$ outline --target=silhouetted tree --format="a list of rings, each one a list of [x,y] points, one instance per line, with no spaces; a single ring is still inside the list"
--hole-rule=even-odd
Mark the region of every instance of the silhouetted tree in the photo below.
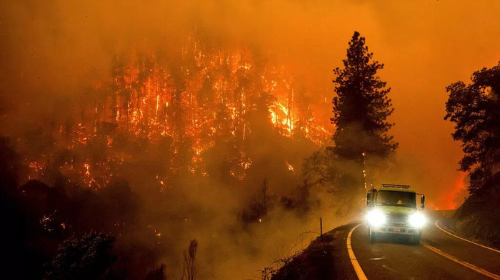
[[[231,174],[231,171],[238,168],[239,160],[238,139],[232,134],[233,128],[231,122],[231,116],[226,105],[220,102],[215,110],[215,117],[213,121],[213,128],[215,128],[213,134],[214,146],[207,149],[203,154],[203,162],[210,162],[206,167],[209,176],[214,179],[230,184],[233,183],[234,178]]]
[[[111,73],[113,80],[110,87],[111,91],[111,117],[110,115],[111,122],[115,122],[119,111],[120,107],[124,105],[119,103],[118,99],[119,95],[124,97],[122,101],[126,103],[130,98],[130,92],[126,86],[126,63],[125,58],[122,54],[121,56],[115,56],[113,60],[111,69]],[[126,115],[128,122],[128,109]]]
[[[303,171],[302,175],[304,180],[303,188],[323,188],[335,197],[335,205],[333,205],[336,216],[344,216],[350,214],[354,206],[359,205],[359,188],[353,188],[353,186],[361,185],[360,181],[360,166],[353,161],[349,161],[341,160],[335,155],[330,147],[325,148],[314,153],[309,157],[304,160],[303,167]]]
[[[242,221],[246,224],[260,222],[267,216],[271,209],[275,206],[276,202],[276,196],[269,194],[269,187],[268,182],[265,178],[262,182],[261,187],[258,189],[258,193],[255,194],[247,207],[247,208],[242,211],[241,216]]]
[[[163,264],[162,263],[160,267],[149,272],[145,279],[146,280],[167,280],[167,277],[165,271],[165,265]]]
[[[77,280],[98,279],[107,272],[116,260],[116,257],[110,254],[109,251],[113,246],[115,239],[113,236],[102,233],[91,232],[80,238],[72,237],[64,241],[60,247],[57,254],[50,265],[50,268],[45,279],[50,280]]]
[[[308,141],[306,135],[306,131],[311,130],[311,121],[313,118],[312,110],[310,105],[312,102],[305,89],[302,89],[298,91],[295,104],[296,104],[298,113],[302,118],[295,122],[295,126],[292,132],[293,138],[298,141]]]
[[[377,75],[377,71],[383,69],[384,65],[372,59],[373,55],[365,44],[365,38],[360,36],[359,32],[354,32],[347,51],[347,58],[343,60],[344,67],[333,69],[336,76],[334,82],[336,95],[333,99],[333,109],[334,117],[330,120],[337,127],[333,137],[335,145],[332,149],[335,155],[341,160],[354,161],[359,167],[350,175],[349,184],[362,186],[362,169],[366,159],[387,158],[397,147],[397,143],[393,142],[393,137],[387,134],[389,130],[393,125],[386,120],[393,112],[391,100],[387,96],[390,91],[386,86],[386,82],[382,81]]]
[[[326,149],[317,151],[310,156],[304,160],[303,165],[303,174],[302,174],[306,184],[310,186],[314,186],[318,184],[322,185],[334,182],[339,174],[336,168],[336,163],[334,155],[332,153],[331,149]]]
[[[192,240],[191,240],[189,248],[187,252],[185,250],[184,255],[184,266],[182,280],[194,280],[195,278],[196,266],[196,255],[198,246],[198,242],[196,239]]]
[[[386,87],[386,82],[381,81],[376,75],[378,70],[383,69],[384,65],[372,60],[373,53],[368,52],[368,48],[365,44],[365,37],[360,37],[359,33],[355,31],[347,51],[347,58],[343,60],[344,69],[337,68],[333,70],[337,77],[334,81],[337,96],[333,98],[333,108],[334,116],[331,121],[338,127],[333,137],[335,144],[334,150],[340,157],[361,162],[363,158],[362,154],[378,156],[387,156],[396,149],[397,145],[387,133],[393,124],[387,122],[387,118],[392,114],[393,110],[391,100],[387,96],[391,89]]]
[[[455,132],[452,133],[453,139],[462,142],[462,148],[465,155],[460,162],[460,170],[470,172],[470,181],[469,191],[472,193],[483,186],[484,182],[500,170],[500,61],[498,65],[489,69],[484,68],[479,71],[474,72],[471,78],[471,84],[467,85],[463,82],[459,81],[448,86],[446,90],[449,94],[449,98],[446,104],[446,109],[447,113],[445,119],[455,123]]]

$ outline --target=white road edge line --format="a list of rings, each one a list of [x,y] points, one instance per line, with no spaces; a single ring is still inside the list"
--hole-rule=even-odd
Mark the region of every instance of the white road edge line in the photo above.
[[[478,243],[472,241],[461,237],[454,234],[450,232],[439,226],[438,221],[439,220],[436,220],[435,225],[437,227],[441,230],[450,235],[454,237],[462,240],[473,244],[484,248],[495,252],[500,253],[500,250],[495,249]]]
[[[430,250],[446,258],[466,267],[479,273],[492,279],[499,280],[500,280],[500,276],[487,271],[471,264],[467,262],[462,261],[426,243],[423,243],[423,247],[424,246]]]
[[[352,265],[359,280],[368,280],[361,267],[355,256],[355,255],[352,249],[351,242],[351,236],[355,229],[361,225],[362,224],[359,224],[353,228],[352,229],[349,233],[347,239],[347,248],[350,260],[351,260]]]

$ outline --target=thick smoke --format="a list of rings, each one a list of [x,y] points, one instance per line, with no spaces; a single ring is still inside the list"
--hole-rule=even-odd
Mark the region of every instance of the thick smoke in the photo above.
[[[330,114],[331,106],[326,106],[333,96],[332,69],[340,65],[353,30],[361,31],[376,59],[387,65],[380,74],[392,89],[391,96],[396,111],[390,120],[397,124],[392,131],[400,146],[391,173],[377,176],[380,181],[410,184],[428,195],[428,201],[437,208],[455,207],[454,197],[464,177],[455,170],[461,154],[458,144],[451,140],[451,125],[443,121],[446,85],[457,80],[465,80],[472,70],[495,64],[500,56],[500,23],[497,19],[500,2],[483,3],[435,1],[396,2],[392,1],[297,1],[289,0],[249,1],[212,0],[208,1],[54,1],[1,1],[0,6],[0,132],[20,142],[25,138],[27,129],[53,127],[64,123],[70,117],[80,113],[80,105],[88,102],[89,91],[110,79],[110,71],[117,56],[133,57],[138,53],[154,53],[162,65],[174,65],[181,55],[180,48],[188,37],[195,33],[202,44],[211,48],[232,49],[246,48],[268,59],[270,65],[282,65],[295,80],[298,88],[302,87],[314,98],[323,97],[323,104],[312,107],[324,115]],[[294,195],[290,189],[299,189],[301,157],[307,157],[317,147],[305,145],[294,159],[294,176],[281,161],[281,170],[273,170],[274,161],[265,157],[251,169],[253,181],[231,189],[220,182],[179,182],[172,200],[148,196],[148,187],[158,183],[153,174],[146,178],[129,176],[130,186],[141,195],[141,219],[159,225],[165,254],[157,257],[157,261],[167,263],[167,267],[177,268],[182,266],[178,257],[192,238],[199,238],[204,270],[201,274],[206,278],[234,279],[236,275],[250,275],[270,261],[287,254],[299,234],[316,227],[316,220],[307,223],[290,212],[273,209],[268,213],[269,220],[252,229],[233,229],[242,209],[257,198],[264,179],[268,180],[270,200]],[[321,215],[328,216],[331,202],[322,200],[308,218]],[[255,147],[255,154],[281,151],[288,156],[293,148],[284,151],[279,142],[271,144],[261,152]],[[187,213],[186,217],[163,218],[165,214]],[[148,168],[132,166],[140,175],[149,172]],[[328,195],[321,193],[309,199],[315,203]],[[330,227],[338,222],[332,216],[325,224]],[[178,236],[180,226],[190,230]],[[145,239],[141,235],[133,240]],[[290,238],[280,239],[285,234]]]
[[[445,98],[444,87],[455,80],[466,80],[472,70],[495,64],[500,54],[500,23],[496,20],[497,0],[486,3],[472,3],[468,1],[421,1],[403,2],[383,1],[375,3],[368,1],[312,1],[306,2],[282,0],[264,1],[190,1],[87,1],[83,2],[71,1],[3,1],[0,5],[0,80],[2,123],[2,131],[10,132],[18,130],[20,123],[34,122],[49,115],[63,116],[74,101],[78,101],[85,93],[82,87],[107,76],[112,59],[116,54],[140,49],[168,51],[181,42],[188,32],[196,28],[208,43],[223,46],[245,44],[256,48],[289,67],[297,79],[317,90],[331,90],[331,69],[340,63],[345,51],[347,41],[353,30],[357,30],[368,39],[368,44],[379,60],[387,65],[382,75],[393,89],[395,136],[400,143],[400,158],[409,158],[418,165],[408,171],[413,174],[422,173],[417,183],[420,189],[432,195],[428,198],[440,209],[454,205],[447,194],[452,188],[451,182],[460,176],[455,170],[460,155],[459,144],[450,139],[451,125],[442,121]]]

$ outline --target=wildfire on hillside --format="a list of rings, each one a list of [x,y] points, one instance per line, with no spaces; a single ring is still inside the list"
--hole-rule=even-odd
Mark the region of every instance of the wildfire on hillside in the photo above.
[[[268,62],[257,61],[249,49],[210,49],[205,47],[192,36],[188,36],[181,50],[182,64],[178,67],[159,62],[158,56],[150,53],[115,57],[110,78],[91,87],[87,104],[82,106],[75,117],[52,132],[57,146],[71,150],[91,145],[104,145],[109,149],[116,148],[113,153],[105,152],[99,160],[88,158],[78,165],[70,159],[61,164],[60,169],[68,178],[83,178],[85,186],[98,188],[108,183],[116,166],[122,164],[129,156],[127,152],[118,148],[123,138],[144,140],[150,143],[160,143],[168,138],[173,149],[169,167],[174,174],[176,167],[187,149],[189,156],[188,170],[192,173],[207,175],[203,154],[208,148],[213,147],[218,139],[232,141],[239,152],[235,164],[229,172],[235,179],[244,179],[246,170],[252,165],[252,160],[247,154],[243,143],[254,129],[249,120],[250,114],[265,105],[268,118],[276,133],[288,138],[301,136],[319,146],[327,142],[332,132],[328,112],[317,112],[312,103],[329,103],[328,99],[320,96],[315,99],[310,97],[313,93],[298,88],[284,66],[275,66]],[[41,158],[30,158],[30,178],[39,177],[47,163]],[[158,183],[163,189],[166,175],[156,175]],[[287,163],[288,169],[293,172],[293,167]]]

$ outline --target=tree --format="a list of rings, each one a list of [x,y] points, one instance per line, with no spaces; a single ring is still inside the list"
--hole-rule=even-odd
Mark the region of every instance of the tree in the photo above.
[[[465,156],[459,162],[461,171],[468,171],[470,175],[470,181],[469,192],[472,193],[483,187],[485,181],[491,178],[496,172],[500,171],[500,61],[498,65],[489,69],[484,68],[479,71],[474,72],[471,78],[471,84],[467,85],[461,81],[453,83],[445,88],[449,94],[449,98],[446,104],[446,109],[447,113],[444,119],[455,123],[455,130],[452,134],[454,140],[462,142],[462,148]]]
[[[312,103],[310,98],[307,94],[306,90],[303,88],[298,91],[295,103],[297,108],[297,111],[301,117],[298,121],[295,122],[295,126],[292,132],[292,136],[295,140],[300,141],[308,141],[307,136],[307,131],[311,129],[311,122],[313,118],[312,110],[310,104]]]
[[[267,216],[270,211],[275,205],[276,197],[269,194],[269,190],[268,181],[264,179],[258,193],[253,196],[248,206],[243,210],[241,214],[241,218],[245,225],[251,223],[261,222]]]
[[[167,280],[167,277],[165,272],[166,268],[164,264],[161,264],[160,267],[157,268],[150,271],[147,275],[145,279],[146,280]]]
[[[392,103],[388,95],[391,89],[386,87],[386,83],[377,76],[377,71],[383,69],[384,65],[372,59],[373,55],[365,44],[365,38],[360,36],[359,32],[354,32],[347,51],[347,58],[343,60],[343,68],[337,68],[333,70],[336,77],[334,81],[336,95],[333,99],[333,109],[334,117],[330,120],[337,127],[333,137],[335,145],[332,149],[334,155],[340,160],[353,161],[359,167],[352,173],[350,183],[362,186],[362,177],[365,160],[385,159],[397,148],[397,144],[393,140],[393,136],[388,135],[388,131],[394,124],[388,122],[387,118],[393,113]]]
[[[116,257],[107,252],[113,247],[115,240],[113,236],[102,233],[90,232],[79,239],[74,237],[65,240],[58,250],[57,254],[50,265],[50,268],[47,274],[46,280],[71,280],[98,279],[105,274],[116,260]]]
[[[372,60],[373,53],[368,52],[368,48],[365,44],[365,37],[360,37],[359,33],[355,31],[347,51],[347,58],[343,60],[344,69],[337,68],[333,70],[337,77],[334,81],[337,96],[333,98],[333,108],[334,116],[331,120],[337,128],[333,138],[335,145],[334,151],[341,157],[354,160],[361,163],[363,159],[362,154],[386,157],[397,148],[397,143],[393,143],[393,137],[386,134],[393,124],[387,122],[387,118],[391,115],[393,111],[391,99],[387,96],[391,89],[386,87],[386,82],[381,81],[376,75],[378,70],[383,69],[384,65]]]
[[[191,240],[188,251],[184,253],[184,263],[183,274],[181,280],[194,280],[195,278],[196,266],[196,255],[198,246],[198,242],[197,239],[193,239],[195,240]]]

